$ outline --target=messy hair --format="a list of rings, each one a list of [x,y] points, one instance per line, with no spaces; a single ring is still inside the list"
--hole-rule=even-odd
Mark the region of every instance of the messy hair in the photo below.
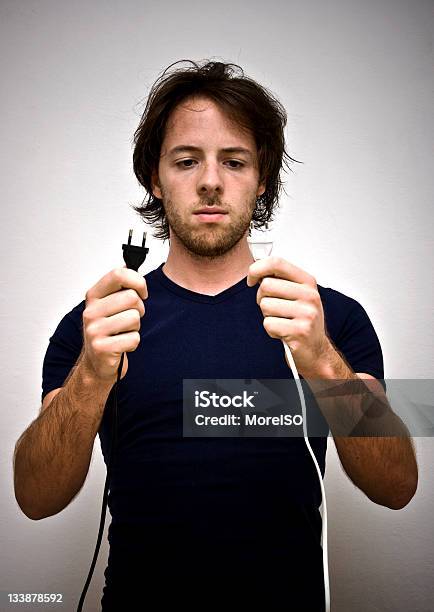
[[[257,197],[252,219],[254,227],[259,228],[270,222],[279,203],[279,197],[282,186],[280,174],[284,164],[290,171],[289,162],[298,162],[286,152],[284,132],[287,116],[284,107],[270,91],[245,75],[241,67],[236,64],[205,60],[199,64],[191,60],[181,60],[167,67],[152,86],[139,125],[134,134],[133,166],[136,177],[147,193],[140,206],[132,206],[143,220],[155,228],[154,237],[164,240],[169,239],[169,227],[162,201],[152,193],[152,174],[158,171],[161,148],[168,119],[172,111],[183,101],[194,96],[204,97],[215,102],[227,118],[252,133],[257,147],[259,178],[259,183],[265,182],[266,192]],[[191,66],[168,70],[181,62],[189,62]]]

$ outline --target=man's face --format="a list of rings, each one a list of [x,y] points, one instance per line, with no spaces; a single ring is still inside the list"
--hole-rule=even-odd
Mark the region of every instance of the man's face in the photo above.
[[[162,199],[169,225],[171,239],[175,236],[194,255],[211,258],[223,255],[233,248],[247,232],[257,198],[265,192],[265,184],[258,185],[257,152],[252,133],[241,130],[238,125],[230,122],[215,103],[205,98],[196,98],[185,100],[176,107],[169,118],[161,150],[158,172],[153,178],[153,192],[156,197]],[[219,214],[210,214],[215,208]],[[205,213],[198,213],[205,208]]]

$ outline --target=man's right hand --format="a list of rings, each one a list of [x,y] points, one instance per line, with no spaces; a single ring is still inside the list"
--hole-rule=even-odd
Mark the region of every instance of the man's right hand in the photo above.
[[[148,296],[146,281],[138,272],[124,267],[114,269],[104,276],[91,288],[87,292],[85,298],[85,308],[83,312],[83,325],[84,347],[82,362],[86,367],[91,369],[92,373],[102,380],[115,382],[118,368],[122,353],[134,351],[140,342],[140,320],[146,311],[143,302]],[[121,377],[125,377],[128,367],[128,360],[125,354]]]

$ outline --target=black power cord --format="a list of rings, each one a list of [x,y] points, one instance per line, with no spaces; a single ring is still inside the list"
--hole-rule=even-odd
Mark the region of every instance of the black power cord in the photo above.
[[[109,491],[117,439],[117,396],[118,384],[121,378],[122,371],[125,353],[122,353],[117,373],[117,379],[108,397],[104,410],[108,409],[111,397],[113,397],[112,433],[109,457],[103,495],[100,523],[95,550],[87,578],[77,608],[77,612],[81,612],[92,577],[97,560],[104,530],[105,521]],[[145,260],[148,253],[149,249],[145,247],[146,237],[146,232],[143,233],[143,237],[142,246],[131,245],[133,230],[129,229],[128,243],[122,245],[123,255],[127,268],[137,271]]]

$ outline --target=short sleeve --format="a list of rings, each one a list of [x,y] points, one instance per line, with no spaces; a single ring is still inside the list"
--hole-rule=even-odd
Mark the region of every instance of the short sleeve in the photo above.
[[[380,381],[385,389],[383,355],[379,340],[375,330],[365,310],[356,300],[352,300],[353,304],[346,318],[338,336],[335,340],[335,345],[338,350],[342,354],[349,365],[355,373],[365,373],[370,374]]]
[[[63,317],[52,336],[50,337],[48,347],[45,354],[42,370],[42,389],[41,402],[47,393],[57,388],[62,387],[72,368],[75,364],[81,352],[83,343],[82,320],[82,315],[85,305],[85,301],[83,301]]]

